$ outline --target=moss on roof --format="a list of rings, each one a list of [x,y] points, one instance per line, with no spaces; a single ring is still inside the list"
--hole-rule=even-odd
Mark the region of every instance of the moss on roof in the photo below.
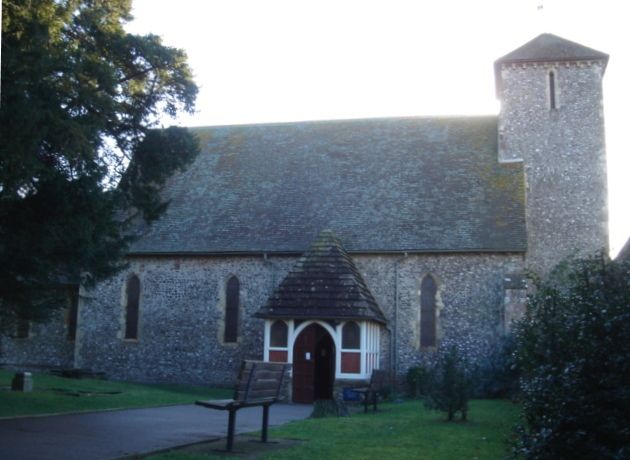
[[[152,224],[132,248],[132,253],[244,253],[281,252],[302,253],[323,228],[332,229],[350,252],[404,252],[525,251],[525,237],[523,169],[521,164],[499,164],[497,160],[497,117],[409,117],[195,128],[203,151],[188,170],[171,178],[164,193],[171,204],[164,216]]]
[[[385,323],[385,318],[377,303],[351,258],[347,253],[338,238],[329,230],[323,230],[275,290],[266,303],[254,316],[262,318],[320,319],[331,320],[370,320]]]

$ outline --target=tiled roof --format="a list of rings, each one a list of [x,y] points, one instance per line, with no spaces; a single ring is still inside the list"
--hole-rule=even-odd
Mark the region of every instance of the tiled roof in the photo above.
[[[582,45],[557,36],[552,34],[545,33],[538,36],[515,50],[496,60],[494,64],[495,70],[495,78],[497,89],[497,94],[500,94],[501,88],[501,65],[506,64],[544,62],[581,61],[604,61],[604,68],[608,61],[608,55],[604,53]]]
[[[608,55],[604,53],[557,36],[552,34],[545,33],[538,36],[515,50],[500,58],[495,62],[500,63],[533,62],[579,60],[608,60]]]
[[[364,319],[385,323],[384,316],[354,263],[332,231],[324,229],[276,289],[265,305],[254,316],[268,318],[359,320]]]
[[[195,129],[203,151],[188,170],[173,177],[166,186],[165,197],[171,202],[165,214],[151,225],[131,249],[131,254],[168,253],[186,254],[303,252],[323,228],[333,229],[350,252],[412,252],[525,251],[525,240],[523,169],[521,164],[498,164],[497,159],[497,117],[458,117],[454,118],[400,118],[214,127]]]

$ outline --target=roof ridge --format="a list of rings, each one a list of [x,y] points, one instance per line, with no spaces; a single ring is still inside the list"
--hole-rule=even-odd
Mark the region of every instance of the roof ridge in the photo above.
[[[285,121],[263,122],[239,123],[211,125],[202,125],[186,127],[193,132],[209,129],[222,128],[231,128],[276,127],[300,125],[307,125],[332,123],[336,124],[341,123],[353,123],[383,121],[424,120],[456,120],[487,119],[498,118],[498,114],[480,114],[476,115],[454,114],[442,114],[438,115],[412,115],[372,117],[340,118],[312,119]]]
[[[563,61],[570,60],[608,60],[607,54],[564,38],[548,33],[543,33],[498,59],[494,63],[529,62]]]

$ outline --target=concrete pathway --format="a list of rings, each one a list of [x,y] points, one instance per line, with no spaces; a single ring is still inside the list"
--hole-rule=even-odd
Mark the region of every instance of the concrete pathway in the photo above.
[[[102,460],[119,458],[124,456],[142,454],[183,445],[225,437],[227,429],[227,412],[206,409],[191,404],[158,408],[126,410],[83,414],[20,418],[0,420],[0,458],[10,460],[43,460],[47,459],[80,460]],[[313,409],[310,405],[274,404],[270,410],[270,425],[278,425],[308,417]],[[242,433],[260,430],[262,421],[262,407],[241,409],[237,413],[236,433]]]

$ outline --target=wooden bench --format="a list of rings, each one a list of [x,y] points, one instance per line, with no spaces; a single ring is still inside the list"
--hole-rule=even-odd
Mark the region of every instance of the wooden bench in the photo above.
[[[380,370],[373,370],[368,387],[353,388],[352,390],[362,395],[363,400],[364,410],[367,414],[370,401],[372,402],[374,411],[377,411],[377,405],[378,397],[382,395],[385,389],[388,385],[388,375],[386,371]]]
[[[261,441],[267,443],[267,436],[269,416],[269,407],[280,399],[280,393],[286,376],[291,366],[290,364],[253,361],[246,360],[242,363],[233,399],[196,401],[196,404],[210,409],[223,410],[229,411],[227,442],[227,451],[232,452],[235,428],[236,412],[242,408],[258,406],[263,406],[262,432]]]

